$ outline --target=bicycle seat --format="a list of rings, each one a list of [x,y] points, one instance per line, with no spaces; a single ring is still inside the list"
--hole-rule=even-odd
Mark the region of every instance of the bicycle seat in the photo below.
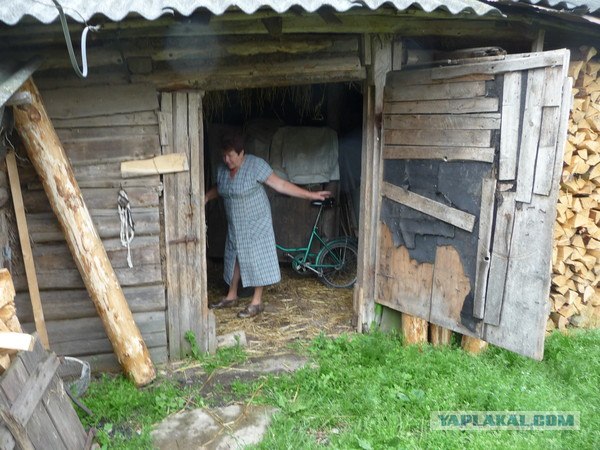
[[[326,207],[326,208],[334,206],[336,203],[336,201],[334,197],[330,197],[323,200],[319,200],[313,201],[312,200],[311,205],[319,207]]]

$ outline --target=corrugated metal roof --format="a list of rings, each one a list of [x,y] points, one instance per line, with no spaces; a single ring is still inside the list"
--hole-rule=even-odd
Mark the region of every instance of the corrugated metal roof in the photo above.
[[[96,14],[101,14],[113,21],[120,21],[129,14],[137,14],[147,19],[152,20],[174,11],[184,16],[189,16],[197,9],[204,8],[215,14],[220,15],[230,8],[237,8],[248,14],[254,13],[260,8],[268,7],[280,14],[295,6],[299,6],[308,12],[313,12],[323,6],[331,7],[340,12],[357,7],[364,7],[373,10],[385,5],[392,6],[399,10],[405,10],[413,5],[425,11],[444,10],[453,14],[468,13],[479,15],[494,14],[502,15],[497,9],[478,0],[281,0],[96,0],[59,0],[66,14],[78,22],[86,21]],[[57,19],[59,13],[51,0],[1,0],[0,5],[0,21],[13,26],[25,16],[29,16],[43,23],[50,23]]]
[[[535,5],[544,6],[559,10],[572,11],[579,14],[594,13],[600,10],[600,0],[508,0],[508,2],[517,3],[527,3]]]

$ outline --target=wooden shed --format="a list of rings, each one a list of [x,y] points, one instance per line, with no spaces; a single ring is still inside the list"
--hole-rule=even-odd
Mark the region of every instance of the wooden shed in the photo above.
[[[553,228],[572,92],[567,75],[570,49],[599,42],[597,9],[585,3],[458,0],[221,1],[199,0],[172,2],[59,0],[69,26],[64,34],[57,7],[50,2],[15,1],[0,6],[0,56],[17,64],[41,56],[42,62],[33,77],[119,283],[154,364],[181,358],[189,349],[184,333],[193,330],[204,350],[214,349],[215,323],[207,307],[204,190],[210,180],[209,117],[217,105],[226,116],[233,108],[217,104],[219,98],[244,98],[255,106],[269,92],[307,92],[320,96],[322,114],[295,120],[284,116],[282,125],[331,127],[338,134],[342,175],[339,189],[356,203],[359,245],[358,281],[354,289],[355,329],[366,332],[376,319],[376,304],[404,313],[405,325],[422,329],[427,323],[486,341],[535,358],[541,358],[548,315]],[[95,371],[116,366],[111,343],[91,301],[80,266],[75,263],[38,174],[17,147],[20,182],[46,326],[52,351],[91,359]],[[11,207],[2,208],[2,261],[14,274],[20,322],[33,326],[34,319]],[[190,170],[123,179],[120,163],[175,153],[184,154]],[[116,196],[125,189],[135,221],[135,238],[131,244],[132,268],[121,245]],[[65,44],[68,35],[78,54],[82,40],[89,73],[85,79],[75,75]],[[258,106],[246,119],[261,119]],[[301,219],[306,210],[290,206]],[[289,200],[273,198],[276,205]]]

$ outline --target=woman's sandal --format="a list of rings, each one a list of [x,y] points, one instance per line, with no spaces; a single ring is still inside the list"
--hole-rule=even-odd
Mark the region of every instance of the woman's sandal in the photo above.
[[[223,298],[219,301],[220,302],[211,305],[210,308],[213,309],[220,309],[234,307],[238,305],[239,301],[239,299],[227,300],[229,299]]]
[[[250,318],[255,316],[263,312],[264,310],[264,305],[262,304],[255,304],[257,305],[250,304],[243,310],[241,311],[236,315],[240,318]]]

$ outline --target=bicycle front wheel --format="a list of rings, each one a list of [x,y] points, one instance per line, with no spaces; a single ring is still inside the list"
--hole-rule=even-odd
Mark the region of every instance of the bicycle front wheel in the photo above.
[[[341,241],[329,243],[321,251],[317,257],[316,265],[322,272],[321,280],[326,284],[335,288],[345,288],[353,286],[356,280],[357,266],[357,248],[347,241]]]

